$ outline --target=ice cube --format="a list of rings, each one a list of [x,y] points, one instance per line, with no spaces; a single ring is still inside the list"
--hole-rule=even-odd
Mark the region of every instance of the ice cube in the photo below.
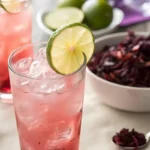
[[[49,94],[56,91],[57,90],[61,88],[63,88],[64,84],[63,79],[62,81],[52,80],[33,80],[28,83],[29,82],[23,82],[22,88],[24,88],[24,90],[28,92],[30,90],[33,92],[41,94]],[[28,87],[29,85],[29,89]]]
[[[28,72],[28,71],[32,62],[33,61],[31,57],[24,59],[22,59],[16,63],[16,66],[13,66],[16,68],[17,72],[21,73],[22,74],[26,74],[27,76]]]
[[[17,63],[17,68],[20,73],[20,69],[23,73],[23,71],[27,71],[28,75],[28,77],[33,78],[35,78],[33,79],[28,79],[31,81],[26,81],[26,79],[22,79],[20,82],[20,86],[22,90],[22,91],[27,92],[34,92],[42,94],[48,94],[60,89],[64,87],[64,78],[61,78],[60,80],[61,75],[57,74],[49,65],[46,58],[46,53],[44,48],[41,48],[37,53],[33,60],[32,58],[22,60]],[[35,79],[39,79],[37,80],[33,80]]]
[[[45,83],[43,83],[40,85],[41,93],[51,93],[56,91],[64,87],[65,84],[63,80],[57,80],[59,81],[55,80],[52,80],[48,82],[46,80]]]
[[[35,55],[34,60],[31,65],[29,72],[30,76],[34,78],[38,78],[43,76],[47,71],[48,73],[49,67],[48,69],[48,65],[46,61],[46,52],[45,48],[41,48]]]
[[[16,105],[16,115],[19,121],[21,121],[28,129],[29,130],[35,130],[40,127],[40,125],[44,122],[46,115],[47,114],[49,109],[48,105],[44,103],[44,95],[35,93],[28,93],[29,96],[27,96],[31,98],[30,99],[25,96],[21,98],[23,99],[17,103],[19,104]]]
[[[29,73],[31,77],[39,79],[48,79],[52,77],[56,74],[50,67],[47,61],[46,55],[46,51],[45,48],[42,48],[35,54],[34,61],[31,66],[30,69]]]
[[[52,72],[50,67],[44,63],[42,62],[44,61],[39,61],[35,60],[34,63],[33,61],[30,67],[29,73],[30,77],[38,79],[49,79],[53,73]]]
[[[30,68],[30,72],[29,70],[31,77],[39,79],[49,79],[59,77],[60,75],[55,72],[49,65],[47,61],[46,55],[46,51],[45,48],[41,48],[37,53],[35,56],[34,61],[31,66]]]
[[[22,87],[27,86],[29,86],[29,81],[24,81],[26,82],[22,82],[21,85]]]
[[[26,78],[22,78],[19,82],[20,82],[20,90],[26,93],[32,93],[32,92],[40,94],[49,94],[63,88],[65,84],[63,79],[59,80],[61,79],[57,80],[58,79],[54,80],[53,79],[51,80],[39,80],[29,79],[27,80]]]
[[[41,48],[41,50],[40,48],[35,57],[35,60],[40,61],[45,61],[43,62],[47,61],[46,54],[46,49],[45,48]]]
[[[23,91],[25,93],[29,93],[33,92],[33,88],[31,83],[32,81],[31,80],[27,80],[23,78],[20,82],[20,87],[19,87],[21,91]]]
[[[30,77],[37,78],[42,74],[44,69],[43,68],[43,64],[39,61],[33,61],[30,67],[29,73]]]
[[[36,60],[31,64],[29,72],[30,77],[38,79],[49,79],[53,74],[50,69],[50,67],[46,65],[41,61],[38,61]]]

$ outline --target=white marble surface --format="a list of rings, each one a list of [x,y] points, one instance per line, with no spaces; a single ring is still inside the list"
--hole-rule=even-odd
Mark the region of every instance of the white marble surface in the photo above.
[[[80,147],[80,150],[117,150],[117,146],[116,148],[111,141],[112,135],[117,131],[124,127],[128,128],[132,128],[133,127],[138,130],[145,133],[149,131],[150,131],[150,113],[143,113],[143,114],[123,112],[109,107],[102,104],[100,102],[99,98],[95,97],[94,91],[90,90],[90,86],[89,83],[86,87],[84,106],[84,110],[82,127]],[[20,150],[19,145],[17,133],[14,113],[12,105],[7,105],[0,103],[0,150]],[[54,6],[56,2],[55,0],[33,0],[33,36],[33,40],[34,42],[43,41],[47,40],[48,37],[39,29],[35,21],[35,16],[37,11],[42,7],[54,7]],[[150,22],[146,22],[148,23],[144,23],[124,29],[120,29],[122,30],[120,31],[130,29],[140,31],[146,31],[148,32],[150,28]],[[149,148],[146,149],[150,149],[150,146]]]

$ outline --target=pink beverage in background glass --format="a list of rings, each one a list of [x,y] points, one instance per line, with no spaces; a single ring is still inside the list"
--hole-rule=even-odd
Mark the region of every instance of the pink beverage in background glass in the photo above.
[[[43,44],[29,45],[21,48],[15,51],[10,57],[9,62],[10,78],[12,90],[15,111],[16,115],[18,131],[20,139],[21,150],[79,150],[79,144],[80,130],[82,114],[84,91],[85,69],[86,63],[76,72],[71,75],[66,76],[60,75],[54,72],[47,63],[46,56],[45,47],[47,45]],[[39,50],[36,55],[32,52]]]
[[[11,10],[13,9],[13,12],[8,12],[10,11],[4,10],[0,5],[0,69],[0,92],[5,93],[10,93],[10,85],[9,81],[7,61],[8,61],[8,57],[12,51],[18,47],[18,46],[22,46],[22,45],[31,43],[31,28],[32,22],[31,5],[31,1],[30,0],[14,0],[15,3],[17,1],[17,6],[12,6],[13,4],[12,0],[2,0],[3,2],[4,3],[0,2],[0,4],[1,4],[7,7]]]

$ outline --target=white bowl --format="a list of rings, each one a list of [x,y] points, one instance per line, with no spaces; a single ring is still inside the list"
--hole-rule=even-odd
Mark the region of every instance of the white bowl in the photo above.
[[[122,110],[136,112],[150,112],[150,88],[138,88],[134,87],[124,86],[118,84],[112,83],[101,78],[97,76],[93,73],[87,68],[87,80],[89,80],[90,85],[93,90],[97,96],[99,100],[100,100],[104,103],[112,107]],[[125,32],[121,33],[118,33],[104,36],[99,38],[95,41],[96,43],[96,47],[95,51],[99,51],[106,45],[112,45],[116,44],[124,39],[124,37],[128,34]],[[134,33],[138,36],[148,36],[148,33],[142,32],[136,32]]]
[[[123,20],[124,19],[124,15],[123,11],[117,8],[116,7],[113,11],[113,20],[109,26],[103,29],[98,30],[94,31],[93,32],[95,38],[97,38],[101,36],[105,35],[114,31],[115,31]],[[45,17],[48,12],[53,11],[53,9],[49,10],[49,9],[47,10],[43,9],[45,10],[41,10],[37,13],[36,20],[38,24],[38,25],[42,31],[49,35],[52,35],[54,31],[49,28],[45,25],[44,20]]]

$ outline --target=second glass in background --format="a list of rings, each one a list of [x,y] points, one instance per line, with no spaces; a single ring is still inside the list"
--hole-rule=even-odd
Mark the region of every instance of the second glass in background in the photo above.
[[[7,10],[4,10],[1,6],[0,9],[0,69],[0,101],[11,103],[12,102],[11,98],[11,94],[9,78],[8,71],[8,58],[12,51],[18,47],[25,45],[23,44],[27,44],[31,43],[32,31],[32,15],[31,0],[25,0],[11,1],[12,0],[8,1],[0,2],[5,8]]]

